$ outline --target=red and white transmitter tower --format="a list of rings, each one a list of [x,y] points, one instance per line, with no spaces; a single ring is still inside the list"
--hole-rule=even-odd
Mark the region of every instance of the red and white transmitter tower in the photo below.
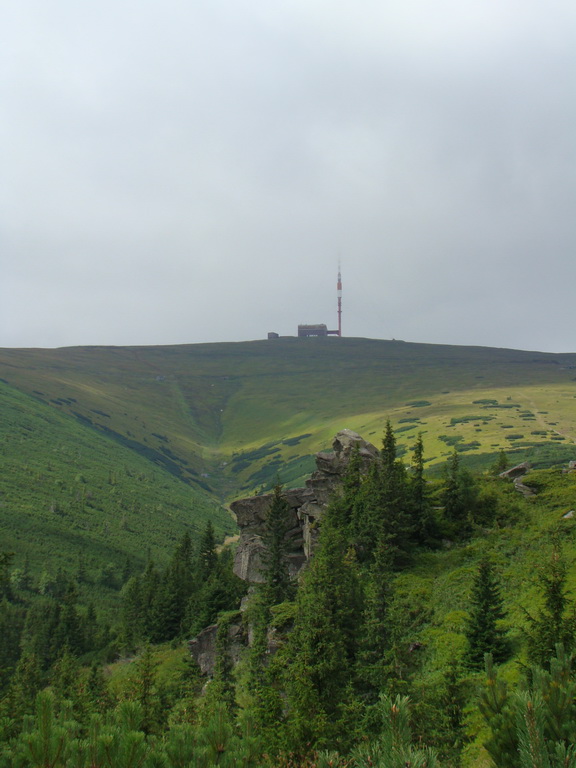
[[[342,310],[342,290],[341,271],[341,267],[339,262],[338,269],[337,289],[338,317],[338,336],[341,337],[342,335],[342,326],[341,322]]]
[[[342,326],[341,322],[342,310],[342,291],[341,268],[339,262],[338,268],[337,291],[337,300],[338,326],[337,330],[325,330],[321,335],[329,335],[341,337],[342,335]],[[322,326],[322,328],[326,328],[326,326]],[[321,334],[313,334],[315,335],[319,335]]]

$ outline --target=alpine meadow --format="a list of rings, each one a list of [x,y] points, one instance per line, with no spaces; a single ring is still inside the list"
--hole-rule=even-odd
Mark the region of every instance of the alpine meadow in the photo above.
[[[576,768],[576,355],[352,338],[277,338],[260,341],[167,346],[0,349],[0,768],[369,768]]]

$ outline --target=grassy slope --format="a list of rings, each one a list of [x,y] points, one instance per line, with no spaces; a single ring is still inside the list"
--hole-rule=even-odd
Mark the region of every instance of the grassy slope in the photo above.
[[[135,348],[71,348],[55,350],[5,350],[0,352],[0,376],[21,389],[121,440],[190,482],[207,486],[225,499],[270,482],[280,467],[283,481],[295,484],[312,469],[312,454],[329,446],[334,433],[347,426],[378,442],[387,417],[399,428],[398,444],[408,450],[418,432],[423,431],[429,462],[438,462],[451,453],[454,442],[464,446],[468,457],[492,456],[501,448],[518,451],[561,454],[560,447],[573,444],[576,433],[576,356],[473,347],[457,347],[359,339],[288,339],[270,341]],[[492,399],[496,404],[474,402]]]
[[[0,477],[0,549],[13,551],[17,554],[16,564],[21,566],[26,552],[29,556],[31,569],[37,575],[45,568],[53,572],[59,566],[75,572],[81,555],[89,574],[109,562],[120,572],[128,556],[135,566],[142,566],[149,552],[156,561],[162,562],[187,529],[195,538],[210,518],[220,534],[233,531],[234,525],[228,514],[205,492],[192,488],[159,466],[105,435],[97,433],[80,421],[0,382],[0,454],[2,462]]]
[[[522,498],[509,482],[497,479],[491,481],[493,490],[501,499],[501,510],[508,509],[499,526],[489,530],[478,530],[471,542],[418,555],[412,567],[399,575],[396,585],[398,605],[396,614],[402,618],[404,644],[422,643],[415,664],[415,685],[432,692],[452,661],[460,659],[465,647],[464,633],[471,587],[480,560],[487,555],[497,571],[506,612],[504,624],[508,629],[513,655],[498,673],[512,685],[520,679],[523,665],[527,664],[525,635],[526,611],[536,617],[541,604],[541,588],[537,578],[550,561],[555,541],[560,543],[567,567],[567,586],[570,600],[576,600],[576,523],[574,519],[564,519],[563,514],[576,507],[576,472],[563,473],[561,468],[530,471],[525,481],[538,491],[534,497]],[[489,764],[481,745],[486,735],[481,716],[475,703],[474,691],[483,683],[484,676],[480,673],[469,677],[469,687],[472,697],[466,716],[468,733],[471,739],[465,750],[464,768],[483,768]]]

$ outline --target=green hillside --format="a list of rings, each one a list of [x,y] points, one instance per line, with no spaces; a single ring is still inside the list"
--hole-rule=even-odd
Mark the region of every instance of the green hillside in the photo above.
[[[408,450],[417,432],[424,432],[429,465],[443,461],[455,447],[477,465],[488,464],[502,448],[521,459],[527,456],[542,466],[569,458],[576,435],[576,354],[555,354],[475,347],[459,347],[361,339],[288,338],[253,342],[126,348],[87,347],[50,350],[4,350],[0,352],[0,376],[12,386],[75,418],[186,482],[209,490],[224,500],[270,485],[279,469],[284,482],[297,485],[312,469],[314,452],[326,447],[337,430],[350,427],[378,443],[386,418],[395,425],[400,452]]]
[[[234,524],[228,513],[205,492],[186,484],[161,466],[156,466],[142,455],[108,436],[96,432],[85,423],[5,384],[0,382],[0,455],[2,461],[0,479],[0,549],[16,553],[15,565],[22,566],[26,554],[33,577],[46,570],[54,574],[58,566],[75,574],[81,565],[94,582],[104,566],[108,569],[108,582],[118,581],[128,558],[134,569],[140,570],[149,555],[158,562],[164,562],[177,540],[187,530],[195,540],[210,519],[220,535],[233,531]]]

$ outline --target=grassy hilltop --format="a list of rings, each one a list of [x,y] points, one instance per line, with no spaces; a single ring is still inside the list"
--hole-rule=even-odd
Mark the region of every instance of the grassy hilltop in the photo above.
[[[395,425],[400,450],[407,450],[418,432],[423,432],[429,466],[442,461],[456,447],[478,464],[487,463],[501,449],[545,463],[565,457],[576,436],[576,354],[555,354],[475,347],[459,347],[361,339],[283,339],[250,342],[127,348],[103,347],[0,351],[0,377],[15,388],[47,404],[171,473],[174,477],[218,495],[222,501],[269,484],[280,469],[282,481],[295,485],[313,468],[313,453],[327,447],[336,431],[349,427],[378,443],[387,417]]]

